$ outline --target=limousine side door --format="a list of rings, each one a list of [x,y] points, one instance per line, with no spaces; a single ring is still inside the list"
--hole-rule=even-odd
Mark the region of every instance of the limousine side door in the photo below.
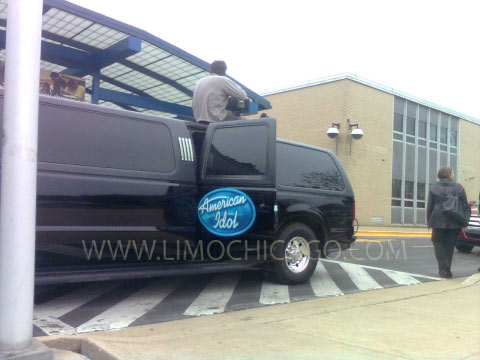
[[[256,120],[242,120],[213,123],[208,126],[201,154],[198,178],[199,190],[198,210],[200,239],[206,241],[217,239],[224,243],[234,239],[257,242],[264,244],[262,240],[273,241],[274,237],[274,211],[276,200],[276,119],[263,118]]]

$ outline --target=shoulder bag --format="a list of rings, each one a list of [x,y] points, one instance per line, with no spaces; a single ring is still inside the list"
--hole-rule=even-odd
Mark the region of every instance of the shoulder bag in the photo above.
[[[457,223],[462,227],[466,227],[468,225],[471,214],[471,210],[469,206],[459,199],[457,189],[457,184],[455,184],[455,195],[447,194],[442,204],[442,212],[449,218]]]

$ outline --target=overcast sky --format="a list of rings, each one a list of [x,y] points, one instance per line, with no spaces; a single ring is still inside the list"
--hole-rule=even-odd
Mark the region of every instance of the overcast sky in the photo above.
[[[172,1],[139,0],[133,1],[89,0],[72,0],[72,2],[144,30],[208,62],[218,59],[226,60],[228,67],[228,74],[256,92],[285,87],[336,74],[348,72],[451,109],[480,119],[480,38],[480,1],[373,0],[291,1],[250,0],[236,1],[215,0],[189,1],[178,0]]]

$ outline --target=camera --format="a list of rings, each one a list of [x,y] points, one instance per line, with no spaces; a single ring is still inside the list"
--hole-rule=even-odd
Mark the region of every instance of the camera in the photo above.
[[[249,109],[249,105],[250,101],[249,99],[243,100],[238,100],[230,97],[227,105],[226,109],[232,111],[233,115],[240,116],[241,113]]]

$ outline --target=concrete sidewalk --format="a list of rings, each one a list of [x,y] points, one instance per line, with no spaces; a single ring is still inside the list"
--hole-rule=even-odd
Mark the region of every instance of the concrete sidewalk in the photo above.
[[[466,359],[471,360],[480,359],[480,273],[467,279],[461,278],[359,293],[337,297],[323,298],[281,305],[271,306],[164,323],[129,328],[114,332],[103,332],[71,337],[47,337],[38,338],[49,346],[83,353],[91,359],[300,359]]]

